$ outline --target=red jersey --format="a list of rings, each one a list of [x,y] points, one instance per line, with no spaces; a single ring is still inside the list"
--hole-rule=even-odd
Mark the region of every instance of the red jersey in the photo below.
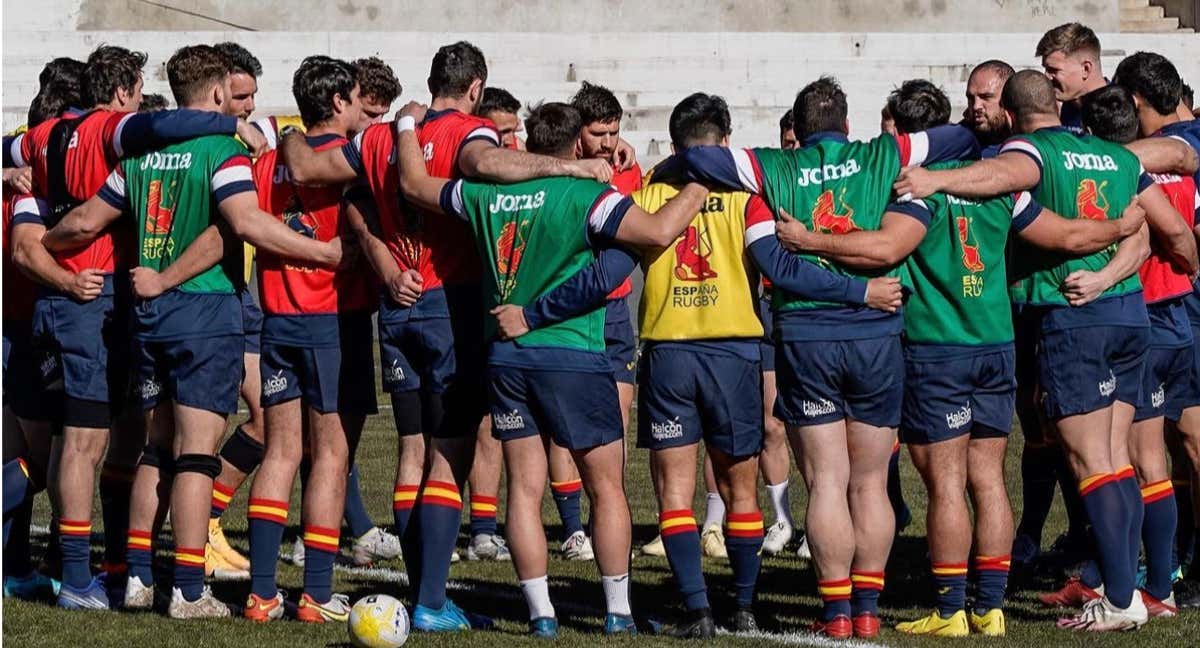
[[[628,196],[642,187],[642,169],[635,163],[630,169],[623,171],[614,170],[614,173],[611,184],[621,195]],[[626,298],[632,291],[631,279],[627,277],[613,292],[608,295],[609,300]]]
[[[361,267],[343,270],[308,265],[282,258],[261,249],[257,251],[257,267],[261,304],[265,313],[276,315],[324,314],[370,310],[374,305],[372,300],[374,281]],[[341,207],[343,191],[341,186],[301,186],[292,182],[286,166],[277,160],[277,151],[271,150],[255,162],[253,174],[261,209],[279,218],[293,230],[316,240],[327,241],[335,237],[350,235]],[[307,138],[317,151],[341,147],[348,141],[334,134]]]
[[[1192,292],[1192,285],[1187,275],[1180,273],[1172,267],[1169,257],[1158,242],[1152,236],[1151,241],[1151,254],[1138,271],[1143,285],[1143,293],[1146,304],[1152,304]],[[1200,198],[1195,180],[1191,177],[1183,177],[1171,174],[1150,174],[1191,229],[1195,223],[1196,210],[1200,205]]]
[[[37,288],[35,283],[20,271],[12,261],[11,221],[18,200],[33,200],[32,196],[16,194],[8,191],[6,187],[3,193],[3,278],[2,287],[4,296],[3,319],[17,321],[31,321]]]
[[[436,289],[444,285],[479,281],[481,268],[470,230],[458,219],[430,213],[404,203],[399,187],[398,173],[394,167],[395,134],[391,123],[374,124],[357,136],[352,146],[343,148],[349,163],[365,178],[375,200],[385,241],[401,269],[415,269],[422,274],[424,290]],[[499,147],[499,136],[490,120],[452,110],[429,112],[417,130],[418,141],[423,150],[428,172],[433,177],[455,179],[462,175],[458,167],[458,154],[466,143],[481,139]]]
[[[47,146],[51,127],[64,119],[81,119],[68,146],[65,157],[65,177],[66,189],[74,200],[85,201],[97,192],[120,161],[120,133],[126,121],[137,113],[123,113],[106,110],[97,110],[88,113],[65,116],[60,120],[49,120],[28,132],[21,144],[21,153],[33,171],[34,194],[50,201],[52,208],[54,197],[50,193]],[[134,234],[128,224],[112,226],[84,248],[52,254],[61,267],[77,273],[89,267],[110,274],[116,267],[129,267]]]

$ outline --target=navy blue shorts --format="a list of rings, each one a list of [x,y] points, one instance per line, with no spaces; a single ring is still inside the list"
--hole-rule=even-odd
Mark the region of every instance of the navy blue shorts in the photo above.
[[[242,309],[245,340],[245,354],[261,354],[261,339],[264,315],[262,311],[255,301],[248,287],[240,292],[240,298]]]
[[[488,377],[493,436],[502,441],[511,440],[537,435],[547,435],[557,444],[572,450],[584,450],[618,441],[623,438],[619,401],[615,383],[610,374],[524,369],[493,365],[488,371]]]
[[[413,391],[424,388],[433,393],[444,393],[454,376],[456,367],[453,332],[449,318],[441,318],[410,320],[403,322],[385,323],[381,317],[378,325],[383,391],[392,394]]]
[[[657,450],[694,444],[703,440],[706,444],[734,457],[752,456],[761,451],[763,442],[762,375],[760,363],[732,354],[717,353],[707,349],[687,350],[677,346],[661,347],[651,346],[644,350],[639,365],[638,446]]]
[[[36,301],[33,323],[33,341],[41,388],[47,391],[59,391],[72,399],[108,403],[115,411],[124,399],[129,385],[129,360],[131,348],[128,312],[116,306],[113,295],[103,295],[83,304],[60,296],[41,297]]]
[[[1136,406],[1139,401],[1143,382],[1144,358],[1147,352],[1150,333],[1149,327],[1092,326],[1046,331],[1041,336],[1039,359],[1039,377],[1046,415],[1053,420],[1091,412],[1110,406],[1117,400]]]
[[[36,354],[32,340],[31,323],[27,321],[4,321],[3,326],[3,346],[4,362],[3,385],[3,401],[17,417],[31,421],[51,421],[61,414],[61,405],[55,402],[61,393],[46,392],[41,389]]]
[[[322,347],[279,343],[264,339],[260,363],[262,386],[262,405],[266,408],[302,397],[306,405],[321,413],[374,414],[378,411],[375,394],[371,324],[369,316],[355,315],[338,318],[340,346]]]
[[[1009,346],[974,355],[933,359],[917,358],[906,351],[906,368],[900,439],[905,444],[927,444],[949,440],[968,434],[973,438],[990,438],[1007,436],[1011,428],[1016,395],[1015,351]]]
[[[775,362],[775,344],[773,326],[773,312],[771,308],[771,300],[769,296],[764,296],[758,300],[759,317],[764,329],[764,334],[760,341],[761,366],[763,372],[772,372],[776,371]]]
[[[637,363],[637,352],[629,310],[626,298],[611,299],[606,304],[604,332],[607,356],[611,365],[615,381],[620,383],[635,384],[635,374]]]
[[[897,427],[900,422],[905,370],[900,336],[894,336],[843,341],[780,341],[777,346],[777,376],[778,394],[774,415],[788,425],[797,426],[819,425],[850,418],[878,427]]]
[[[238,334],[213,337],[168,341],[138,340],[135,393],[140,399],[144,410],[152,409],[162,401],[170,400],[182,405],[226,415],[236,413],[244,370],[244,335]]]
[[[1185,403],[1188,399],[1187,392],[1190,386],[1194,360],[1193,345],[1181,348],[1150,347],[1146,356],[1142,382],[1141,395],[1136,407],[1134,421],[1141,421],[1163,416],[1176,422],[1180,417]]]
[[[1189,361],[1189,377],[1176,395],[1177,408],[1181,415],[1183,409],[1200,406],[1200,346],[1200,328],[1192,327],[1194,343],[1189,349],[1179,349],[1179,353],[1187,357]],[[1172,412],[1167,412],[1169,418]],[[1178,416],[1172,420],[1177,420]]]

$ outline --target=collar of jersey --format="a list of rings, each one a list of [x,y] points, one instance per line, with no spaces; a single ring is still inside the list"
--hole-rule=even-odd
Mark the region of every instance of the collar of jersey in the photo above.
[[[803,141],[803,146],[807,147],[827,141],[833,141],[841,143],[848,143],[849,140],[846,134],[835,131],[820,131],[809,136]]]
[[[307,144],[311,147],[314,148],[321,146],[335,140],[344,140],[345,138],[333,133],[319,134],[321,135],[310,136],[306,135]]]
[[[425,117],[420,124],[425,124],[443,116],[455,112],[459,112],[453,108],[446,109],[437,111],[431,110],[426,113]]]

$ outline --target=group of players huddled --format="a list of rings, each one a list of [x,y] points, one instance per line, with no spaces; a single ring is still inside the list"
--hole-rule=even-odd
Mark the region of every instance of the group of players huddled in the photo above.
[[[712,638],[716,632],[701,556],[727,557],[733,572],[731,631],[756,631],[754,600],[761,553],[780,554],[795,536],[815,569],[823,610],[812,631],[834,638],[876,637],[890,545],[907,518],[896,467],[902,441],[928,489],[928,545],[937,609],[897,630],[939,636],[1004,635],[1003,601],[1011,566],[1035,561],[1056,483],[1061,484],[1072,528],[1051,550],[1087,562],[1046,605],[1082,607],[1058,625],[1085,631],[1127,630],[1200,604],[1193,493],[1200,484],[1200,298],[1195,295],[1200,123],[1173,63],[1153,52],[1131,54],[1105,79],[1096,34],[1075,22],[1050,30],[1036,47],[1044,72],[992,60],[975,66],[967,85],[968,110],[954,125],[947,96],[928,80],[906,80],[888,97],[878,138],[849,141],[846,96],[832,76],[805,84],[781,122],[780,148],[730,149],[731,111],[719,95],[695,92],[670,113],[671,156],[643,176],[619,130],[623,110],[610,90],[586,82],[571,101],[530,105],[522,129],[520,101],[487,83],[485,55],[467,41],[441,47],[431,61],[429,107],[413,102],[384,122],[402,88],[380,59],[305,58],[292,78],[298,115],[249,120],[262,68],[250,53],[235,43],[182,46],[165,65],[177,110],[142,95],[144,54],[104,44],[83,62],[59,57],[46,65],[23,132],[4,138],[5,596],[55,596],[62,609],[163,608],[174,619],[230,616],[205,578],[249,578],[243,617],[253,620],[345,621],[350,601],[331,589],[344,519],[357,565],[404,555],[417,631],[489,628],[489,618],[461,610],[445,594],[467,487],[470,515],[469,560],[512,560],[535,636],[556,637],[541,506],[547,480],[563,522],[565,558],[597,561],[606,604],[605,632]],[[624,482],[624,436],[637,384],[637,444],[648,449],[661,535],[641,550],[666,556],[687,612],[675,624],[635,623],[630,602],[631,517]],[[391,532],[372,525],[352,461],[366,417],[376,413],[372,317],[377,321],[383,391],[390,396],[398,444]],[[301,475],[303,533],[290,557],[305,570],[301,597],[287,602],[275,579],[295,476]],[[1022,422],[1023,517],[1014,531],[1003,462],[1014,410]],[[53,505],[52,539],[41,571],[30,562],[31,497],[45,488]],[[247,559],[226,541],[219,518],[250,474]],[[788,510],[789,441],[808,493],[803,537]],[[95,488],[102,502],[105,565],[96,576],[88,562]],[[700,526],[692,512],[699,442],[704,441],[708,512]],[[161,526],[169,511],[174,572],[152,568]],[[635,266],[644,270],[636,349],[627,299]],[[508,476],[504,540],[496,529],[501,464]],[[776,519],[766,526],[757,500],[760,470]],[[224,439],[242,397],[251,416]],[[581,521],[581,492],[590,499],[590,524]]]

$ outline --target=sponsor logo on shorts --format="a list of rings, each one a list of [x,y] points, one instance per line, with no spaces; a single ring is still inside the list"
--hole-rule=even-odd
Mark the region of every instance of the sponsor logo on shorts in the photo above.
[[[1111,369],[1109,378],[1098,383],[1098,389],[1101,396],[1106,397],[1111,396],[1115,391],[1117,384],[1117,380]]]
[[[1152,407],[1157,408],[1162,407],[1165,402],[1165,384],[1160,384],[1157,389],[1151,395],[1151,403]]]
[[[678,420],[678,415],[670,420],[662,422],[651,422],[651,437],[659,441],[679,438],[683,437],[683,426]]]
[[[399,360],[393,360],[390,367],[384,369],[384,382],[397,383],[405,381],[405,374],[403,368],[399,364]]]
[[[806,400],[802,402],[802,410],[805,417],[815,417],[836,413],[836,407],[834,403],[826,399],[821,399],[815,402]]]
[[[161,383],[153,379],[145,379],[139,386],[139,391],[141,399],[150,399],[156,397],[161,393],[162,387]]]
[[[271,396],[287,389],[288,385],[288,380],[283,374],[282,369],[273,376],[264,381],[263,388],[263,396]]]
[[[512,431],[525,429],[526,425],[522,415],[515,409],[510,412],[497,415],[493,415],[493,425],[496,429],[504,431]]]
[[[970,424],[973,419],[973,414],[969,403],[962,407],[945,415],[947,425],[949,429],[956,430]]]
[[[58,360],[56,356],[52,355],[45,355],[40,365],[39,369],[43,378],[50,378],[58,368]]]

